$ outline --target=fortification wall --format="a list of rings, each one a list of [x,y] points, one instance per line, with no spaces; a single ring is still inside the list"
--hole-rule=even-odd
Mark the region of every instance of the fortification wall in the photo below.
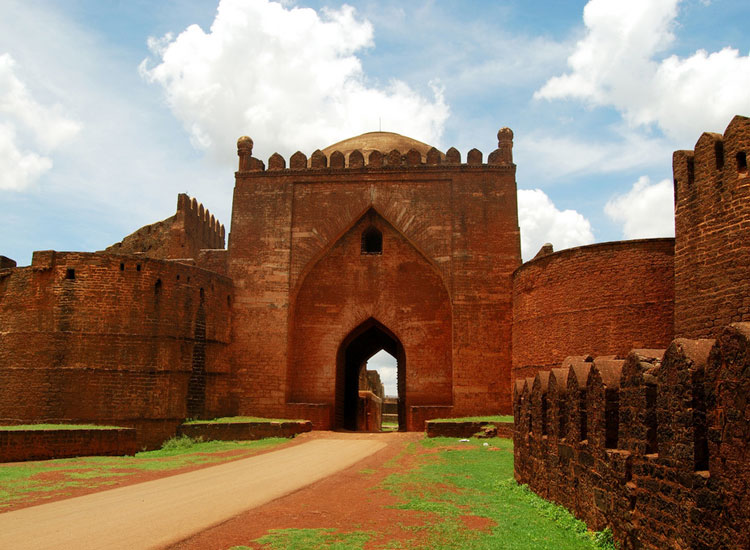
[[[178,194],[176,213],[172,217],[140,228],[119,242],[109,247],[105,251],[115,254],[142,254],[147,257],[157,259],[198,259],[201,249],[224,249],[225,227],[201,204],[186,194]],[[220,273],[225,274],[225,268]]]
[[[0,422],[7,424],[34,422],[88,422],[137,427],[139,444],[159,444],[185,417],[231,414],[229,357],[226,352],[230,337],[231,280],[213,273],[178,263],[106,254],[44,251],[34,253],[32,266],[0,271],[0,413]]]
[[[750,153],[750,118],[737,116],[729,124],[724,135],[704,133],[697,142],[694,151],[676,151],[673,157],[676,213],[675,270],[675,336],[698,338],[714,335],[717,329],[731,322],[750,321],[750,278],[746,275],[750,262],[750,177],[747,164]]]
[[[750,547],[750,466],[747,459],[750,448],[750,419],[747,415],[746,397],[750,391],[750,323],[737,323],[725,328],[716,341],[677,339],[665,350],[633,350],[624,361],[578,357],[567,359],[563,366],[516,382],[514,389],[514,446],[516,479],[543,497],[565,506],[594,530],[610,527],[624,550],[676,548],[693,549],[734,549]]]
[[[672,338],[674,289],[673,284],[673,239],[649,239],[604,243],[573,248],[539,257],[524,264],[513,275],[513,379],[535,375],[539,371],[559,366],[565,357],[586,349],[593,355],[612,355],[624,357],[631,348],[666,347]]]
[[[357,149],[346,155],[335,150],[328,156],[317,150],[310,158],[298,151],[287,161],[276,153],[265,164],[252,156],[252,141],[242,137],[238,143],[240,162],[234,193],[232,227],[229,245],[229,276],[236,282],[237,294],[233,342],[241,411],[250,414],[283,415],[292,382],[287,374],[296,370],[293,357],[297,326],[314,326],[314,319],[298,319],[291,311],[295,295],[308,273],[371,207],[435,268],[446,286],[452,311],[451,360],[453,367],[453,413],[462,415],[510,412],[511,274],[520,264],[515,175],[507,133],[502,134],[501,146],[484,162],[480,151],[471,150],[463,163],[459,151],[450,148],[444,156],[434,148],[427,152],[373,151],[366,157]],[[330,342],[324,366],[334,364],[339,342]],[[377,315],[366,299],[357,314],[364,320]],[[412,417],[428,419],[432,409],[421,407]],[[331,283],[331,303],[337,303],[341,290]],[[361,295],[353,290],[348,302],[355,308]],[[330,418],[331,410],[321,413],[320,419]],[[318,299],[325,303],[327,293]]]

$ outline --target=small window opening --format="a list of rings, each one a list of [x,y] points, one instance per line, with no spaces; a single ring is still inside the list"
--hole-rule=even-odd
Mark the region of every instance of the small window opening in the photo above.
[[[588,440],[587,427],[587,395],[585,390],[581,390],[579,396],[579,415],[580,427],[580,441]]]
[[[611,389],[605,391],[605,448],[612,449],[617,449],[618,445],[619,431],[619,394],[617,390]]]
[[[748,173],[748,169],[746,152],[739,152],[736,156],[738,174],[745,175]]]
[[[180,281],[178,280],[180,280],[180,276],[178,273],[176,276],[176,280]]]
[[[205,292],[203,288],[200,288],[199,295],[201,304],[202,303],[204,303],[205,297]]]
[[[65,278],[69,280],[73,280],[76,278],[75,273],[75,269],[71,268],[67,268],[69,269],[66,269],[66,274]]]
[[[141,270],[141,264],[137,264],[136,267],[136,269],[139,273]]]
[[[361,251],[362,254],[382,254],[382,234],[376,227],[371,227],[362,232]]]
[[[558,419],[559,423],[558,430],[558,438],[566,438],[567,422],[567,404],[563,399],[558,402]]]
[[[645,421],[647,432],[647,441],[646,454],[654,454],[658,453],[657,431],[658,425],[656,409],[657,395],[657,384],[646,384],[646,414]]]
[[[157,296],[161,293],[162,286],[162,282],[161,279],[157,279],[157,280],[154,286],[154,291]]]
[[[724,150],[722,141],[716,141],[714,146],[716,169],[719,170],[723,169],[724,165]]]
[[[695,167],[693,158],[687,158],[687,171],[688,185],[691,186],[694,184],[695,176]]]
[[[230,307],[231,307],[231,296],[229,295],[227,295],[227,306]]]
[[[548,403],[546,395],[542,395],[541,402],[541,410],[542,432],[543,436],[548,434],[547,418],[548,408]]]
[[[707,433],[706,402],[703,375],[702,371],[693,374],[693,400],[692,404],[693,412],[694,456],[694,469],[697,471],[709,470],[709,457]]]
[[[124,271],[125,267],[125,264],[124,263],[120,263],[119,269],[121,270],[119,271]]]

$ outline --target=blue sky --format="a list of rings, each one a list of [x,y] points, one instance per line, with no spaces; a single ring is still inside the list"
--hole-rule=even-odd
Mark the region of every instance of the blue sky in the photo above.
[[[288,158],[298,148],[307,154],[343,138],[382,127],[446,148],[494,150],[499,127],[513,128],[524,258],[531,258],[545,241],[560,249],[593,242],[672,235],[671,152],[692,147],[703,131],[722,132],[734,114],[750,115],[750,34],[746,31],[750,8],[746,0],[448,1],[363,0],[354,2],[239,0],[109,0],[2,0],[0,18],[0,253],[28,265],[33,250],[99,250],[140,227],[172,215],[180,191],[196,197],[229,228],[237,136],[247,134],[255,140],[255,154],[265,160],[275,150]]]

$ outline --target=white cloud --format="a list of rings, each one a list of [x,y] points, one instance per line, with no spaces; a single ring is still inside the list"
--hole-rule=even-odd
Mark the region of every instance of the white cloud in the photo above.
[[[404,133],[429,143],[438,143],[449,112],[438,84],[431,84],[434,97],[427,100],[402,82],[395,80],[382,89],[369,86],[356,52],[373,45],[373,30],[369,22],[358,20],[353,8],[325,9],[319,14],[312,9],[290,8],[268,0],[222,0],[209,33],[193,24],[175,38],[167,36],[160,40],[151,40],[149,45],[158,62],[155,66],[144,60],[140,71],[146,79],[162,86],[171,110],[188,131],[195,146],[209,151],[222,159],[234,154],[234,140],[244,133],[254,138],[257,156],[265,158],[276,150],[287,155],[300,148],[307,153],[349,136],[376,129],[381,118],[384,129]]]
[[[385,395],[390,396],[398,396],[397,385],[397,362],[395,358],[383,350],[381,350],[370,358],[367,363],[367,370],[377,370],[384,386]]]
[[[595,173],[611,173],[627,170],[662,167],[666,159],[670,159],[674,146],[664,139],[646,136],[636,132],[621,129],[615,140],[586,141],[572,136],[557,136],[537,132],[517,139],[514,154],[521,171],[532,179],[539,177],[557,179],[571,175]]]
[[[674,236],[674,206],[673,183],[666,179],[652,185],[648,176],[643,176],[636,182],[627,194],[614,197],[606,203],[604,210],[608,217],[623,226],[623,238],[630,239]]]
[[[41,175],[51,169],[52,161],[33,152],[21,152],[16,145],[16,137],[12,126],[0,122],[0,190],[20,191],[35,182]]]
[[[548,196],[540,189],[518,191],[518,212],[521,237],[521,250],[524,261],[531,259],[546,242],[552,243],[555,250],[559,250],[593,243],[594,237],[590,222],[578,212],[573,210],[559,211]]]
[[[16,74],[16,63],[10,54],[0,54],[0,189],[19,191],[29,187],[43,174],[52,168],[52,160],[31,149],[33,147],[48,153],[67,142],[79,132],[80,124],[61,113],[61,108],[57,105],[44,105],[36,101]]]
[[[683,58],[674,55],[661,59],[657,58],[674,42],[673,28],[676,22],[680,0],[633,0],[629,2],[615,2],[608,0],[590,0],[584,10],[585,37],[579,41],[568,59],[569,73],[552,78],[534,94],[536,98],[554,99],[569,98],[585,100],[595,105],[610,105],[620,111],[628,123],[634,126],[657,124],[666,135],[682,142],[693,143],[704,130],[722,131],[734,114],[750,111],[750,56],[741,56],[737,50],[728,47],[714,53],[699,50],[689,57]]]

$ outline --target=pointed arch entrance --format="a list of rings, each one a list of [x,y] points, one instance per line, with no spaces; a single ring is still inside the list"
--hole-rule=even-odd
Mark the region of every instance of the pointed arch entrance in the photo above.
[[[400,431],[406,431],[405,404],[405,379],[406,357],[403,345],[395,334],[374,318],[370,318],[349,333],[339,346],[336,363],[336,383],[334,417],[334,428],[356,430],[359,424],[358,417],[360,413],[359,400],[359,379],[362,369],[366,368],[366,361],[382,349],[397,359],[398,418]]]

